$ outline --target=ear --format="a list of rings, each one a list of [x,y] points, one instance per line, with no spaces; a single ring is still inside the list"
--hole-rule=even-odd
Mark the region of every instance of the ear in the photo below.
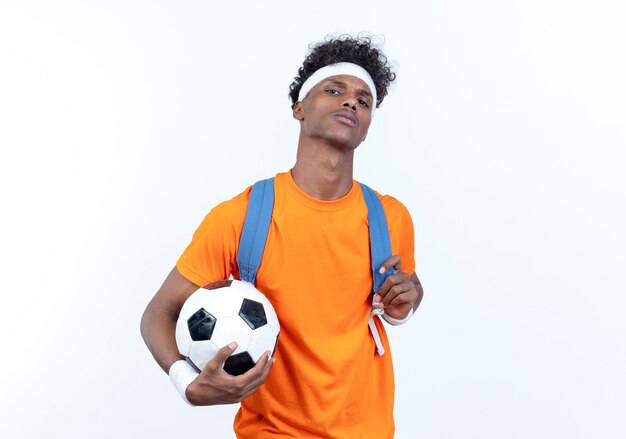
[[[293,111],[293,118],[300,121],[304,119],[303,110],[303,106],[302,101],[298,101],[294,104]]]

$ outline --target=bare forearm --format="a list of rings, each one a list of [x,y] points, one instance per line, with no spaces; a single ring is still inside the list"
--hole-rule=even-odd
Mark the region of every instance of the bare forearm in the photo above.
[[[182,358],[177,349],[175,335],[176,324],[181,307],[185,301],[199,287],[183,277],[176,268],[173,268],[156,294],[146,308],[142,317],[140,326],[142,336],[148,348],[161,368],[168,374],[171,365]]]
[[[153,309],[149,306],[144,313],[141,322],[141,333],[145,343],[156,361],[167,374],[171,365],[182,358],[178,351],[176,344],[175,335],[176,318],[171,313],[161,309]]]
[[[414,307],[414,311],[418,308],[422,300],[424,292],[423,293],[423,288],[420,281],[415,272],[414,272],[412,276],[411,275],[411,280],[414,284],[418,294],[418,298]]]

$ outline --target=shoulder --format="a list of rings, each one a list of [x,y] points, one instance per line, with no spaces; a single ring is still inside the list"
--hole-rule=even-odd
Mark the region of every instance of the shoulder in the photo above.
[[[231,215],[236,214],[242,211],[245,214],[254,184],[251,184],[240,193],[228,200],[222,202],[214,207],[211,211],[211,213]],[[276,184],[284,186],[287,172],[281,172],[270,178],[273,178]]]
[[[409,212],[406,206],[399,200],[393,196],[388,194],[381,194],[378,190],[373,189],[376,194],[381,202],[384,210],[387,217],[392,216],[406,217],[410,218]]]
[[[386,212],[388,210],[390,211],[406,213],[408,214],[408,210],[402,202],[396,198],[390,195],[382,195],[378,193],[377,194]]]
[[[228,200],[224,201],[217,205],[211,210],[209,214],[222,215],[235,215],[242,210],[245,212],[251,192],[252,186],[248,186],[244,191],[238,194],[232,198]]]
[[[409,272],[413,272],[415,268],[414,253],[414,224],[408,209],[403,203],[396,198],[390,195],[382,195],[376,191],[384,210],[392,245],[392,253],[401,255],[403,261],[402,266]]]
[[[398,199],[390,195],[382,195],[380,197],[388,222],[403,227],[410,226],[412,229],[412,219],[409,211],[405,205]]]
[[[251,185],[242,192],[233,197],[214,206],[206,215],[196,231],[196,235],[204,235],[209,233],[213,234],[219,230],[223,232],[230,230],[236,231],[237,229],[241,228],[243,223],[251,190]]]
[[[403,233],[413,230],[413,222],[409,211],[405,205],[398,199],[391,195],[383,194],[375,190],[374,191],[381,202],[390,231],[400,231]]]
[[[228,200],[222,202],[214,207],[207,216],[227,220],[236,224],[242,224],[244,220],[251,194],[254,185],[252,184],[247,187],[240,193]],[[277,185],[285,185],[284,181],[286,177],[286,173],[278,173],[273,178]]]

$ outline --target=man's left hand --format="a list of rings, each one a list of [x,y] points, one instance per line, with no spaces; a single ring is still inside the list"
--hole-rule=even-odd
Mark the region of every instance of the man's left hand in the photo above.
[[[373,299],[373,307],[376,309],[383,309],[386,314],[392,318],[400,320],[406,317],[412,309],[414,310],[418,307],[423,295],[423,290],[420,282],[416,274],[409,275],[402,271],[400,256],[394,255],[384,262],[379,271],[383,273],[391,268],[395,270],[394,274],[388,276],[375,295]]]

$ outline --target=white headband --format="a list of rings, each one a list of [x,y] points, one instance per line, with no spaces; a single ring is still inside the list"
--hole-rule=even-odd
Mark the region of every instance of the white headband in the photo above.
[[[377,99],[376,88],[370,74],[363,68],[357,64],[346,62],[341,62],[334,64],[328,65],[317,70],[304,82],[299,92],[298,101],[302,101],[312,88],[325,79],[332,76],[341,75],[348,75],[356,77],[365,82],[371,92],[373,101],[371,107],[371,114],[374,115]]]

